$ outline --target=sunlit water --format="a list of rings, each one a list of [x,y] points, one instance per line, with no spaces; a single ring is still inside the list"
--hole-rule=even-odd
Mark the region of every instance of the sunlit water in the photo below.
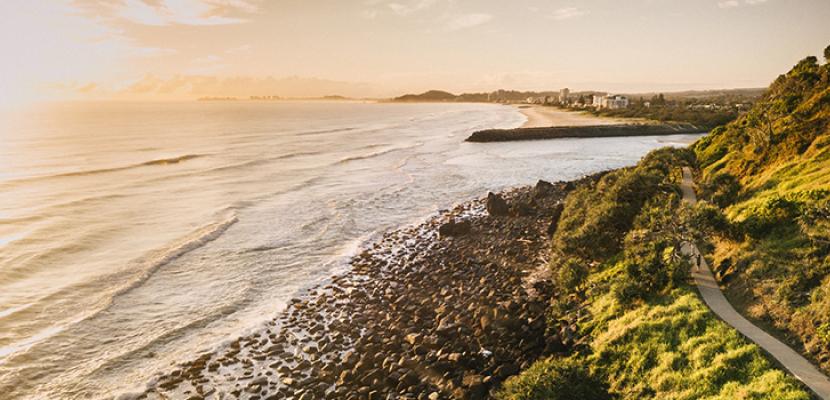
[[[463,143],[463,139],[475,129],[519,126],[525,118],[512,107],[493,105],[209,102],[64,105],[5,118],[0,133],[0,393],[7,398],[98,398],[142,387],[155,374],[257,327],[274,316],[290,296],[341,269],[345,258],[374,233],[416,221],[460,201],[506,187],[534,183],[537,179],[562,180],[633,163],[653,148],[690,142],[695,136],[583,139],[487,144]]]

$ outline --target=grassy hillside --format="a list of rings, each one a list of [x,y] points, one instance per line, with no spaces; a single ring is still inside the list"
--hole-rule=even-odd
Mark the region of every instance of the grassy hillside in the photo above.
[[[687,150],[662,149],[650,153],[635,167],[610,172],[592,183],[578,188],[569,195],[552,242],[552,272],[557,294],[551,301],[549,328],[549,351],[553,354],[505,383],[498,397],[505,400],[544,399],[810,399],[808,395],[794,379],[774,367],[755,345],[748,342],[709,312],[687,281],[689,264],[679,252],[679,245],[687,238],[702,237],[704,231],[722,227],[723,221],[705,204],[693,209],[680,203],[680,167],[694,164],[694,154]],[[688,225],[699,226],[700,230],[691,231],[683,227]]]
[[[792,70],[776,79],[764,96],[750,112],[729,125],[717,129],[693,146],[701,167],[699,183],[703,196],[720,208],[729,221],[728,229],[712,241],[714,251],[713,262],[718,276],[727,287],[730,296],[749,316],[778,330],[817,361],[826,371],[830,371],[830,69],[828,64],[820,65],[815,57],[809,57],[796,64]]]
[[[505,383],[498,397],[502,399],[807,399],[811,397],[795,379],[774,366],[760,350],[711,314],[688,281],[688,263],[679,253],[679,244],[692,239],[710,250],[718,277],[727,285],[734,302],[748,314],[788,334],[826,368],[830,369],[830,67],[809,56],[776,80],[748,113],[713,131],[687,150],[662,149],[651,153],[635,167],[613,171],[569,194],[552,242],[551,269],[557,295],[552,299],[548,335],[550,356]],[[682,165],[698,167],[699,192],[705,200],[692,207],[680,203],[678,190],[679,170]]]

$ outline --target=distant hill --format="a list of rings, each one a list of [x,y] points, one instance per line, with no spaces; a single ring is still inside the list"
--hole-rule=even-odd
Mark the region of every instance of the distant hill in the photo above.
[[[400,102],[442,102],[455,101],[458,96],[448,92],[437,90],[432,90],[419,94],[408,94],[394,98],[393,101]]]

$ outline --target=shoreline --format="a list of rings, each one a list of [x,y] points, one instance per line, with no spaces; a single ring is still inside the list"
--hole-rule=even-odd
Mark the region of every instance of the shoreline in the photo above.
[[[556,205],[561,202],[572,185],[562,182],[537,188],[523,187],[500,192],[512,207],[511,216],[488,216],[485,197],[469,200],[427,219],[423,223],[386,232],[349,260],[350,269],[295,298],[261,331],[232,341],[223,349],[202,355],[151,382],[138,399],[159,399],[167,397],[218,398],[228,394],[245,398],[386,398],[387,393],[415,399],[433,393],[441,399],[460,395],[479,399],[505,379],[562,344],[546,342],[544,295],[550,288],[542,281],[528,291],[526,278],[539,268],[548,245],[546,232]],[[469,231],[449,238],[438,233],[448,220],[469,222]]]
[[[518,128],[536,128],[559,127],[575,127],[617,125],[642,124],[655,123],[653,121],[637,118],[616,118],[596,116],[581,112],[566,110],[551,106],[529,105],[514,105],[528,120]]]

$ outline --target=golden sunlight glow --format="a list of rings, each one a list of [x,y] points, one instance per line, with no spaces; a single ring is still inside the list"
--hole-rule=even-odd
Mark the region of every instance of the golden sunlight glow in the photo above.
[[[436,88],[452,91],[488,91],[498,89],[540,90],[567,86],[579,89],[642,91],[764,86],[801,54],[816,54],[830,35],[830,3],[822,0],[706,1],[659,2],[643,0],[627,2],[624,7],[614,0],[567,1],[531,0],[510,3],[493,0],[462,2],[443,0],[298,1],[227,0],[61,0],[39,1],[10,0],[0,3],[0,39],[5,55],[0,71],[0,105],[54,99],[189,99],[204,95],[227,96],[267,95],[314,96],[333,94],[362,97],[382,97]]]

